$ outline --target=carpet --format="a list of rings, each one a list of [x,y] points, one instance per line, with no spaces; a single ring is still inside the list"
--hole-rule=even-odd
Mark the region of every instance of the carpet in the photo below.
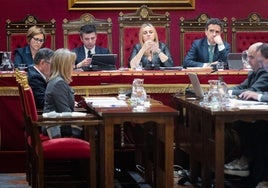
[[[24,173],[1,173],[0,176],[0,187],[3,188],[30,188],[30,186],[28,186],[28,184],[26,180],[26,174]]]

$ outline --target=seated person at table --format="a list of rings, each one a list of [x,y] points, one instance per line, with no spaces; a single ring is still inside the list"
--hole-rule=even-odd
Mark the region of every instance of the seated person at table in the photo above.
[[[96,27],[93,25],[85,25],[81,27],[80,32],[80,38],[83,44],[83,45],[72,50],[76,53],[75,69],[76,68],[80,68],[84,66],[89,66],[89,65],[91,62],[91,58],[92,54],[110,54],[109,49],[100,47],[96,45],[97,37]]]
[[[52,112],[54,111],[58,113],[67,112],[73,112],[75,105],[74,93],[73,89],[68,85],[72,80],[72,72],[76,57],[76,53],[72,52],[67,49],[62,48],[55,51],[54,55],[52,56],[51,63],[51,71],[45,94],[44,113]],[[73,126],[58,126],[56,125],[52,127],[46,127],[45,131],[47,132],[50,138],[67,137],[81,137],[82,131],[81,127]]]
[[[129,59],[130,61],[130,66],[132,69],[141,68],[140,65],[144,68],[157,67],[172,67],[174,63],[173,62],[170,52],[167,46],[163,43],[158,41],[158,35],[155,28],[152,24],[148,23],[146,23],[141,26],[139,33],[139,41],[140,43],[135,45],[133,49]]]
[[[47,85],[47,81],[49,77],[50,72],[50,68],[51,58],[54,53],[54,51],[50,49],[46,48],[41,48],[36,54],[34,58],[34,66],[32,66],[28,67],[28,69],[27,73],[29,85],[30,85],[33,91],[35,101],[37,109],[43,109],[44,105],[45,92]]]
[[[252,71],[250,71],[246,79],[240,84],[236,86],[229,88],[228,91],[230,95],[235,95],[237,96],[241,94],[242,92],[247,90],[252,91],[268,91],[267,82],[268,84],[268,72],[264,69],[261,66],[256,59],[257,49],[262,43],[260,42],[258,42],[253,44],[248,48],[247,55],[248,63],[249,63],[252,69]]]
[[[25,64],[27,68],[28,67],[34,64],[33,60],[35,56],[39,49],[43,47],[45,40],[45,33],[44,29],[36,26],[33,26],[28,29],[26,37],[27,37],[27,41],[28,45],[22,48],[19,48],[15,50],[15,56],[14,63],[14,67],[17,68],[19,64]]]
[[[268,157],[268,136],[267,138],[268,130],[268,122],[260,120],[251,123],[247,123],[242,121],[237,122],[233,127],[239,135],[241,153],[239,157],[233,161],[224,165],[226,174],[241,176],[248,176],[250,175],[254,183],[260,182],[257,186],[257,188],[261,188],[268,187],[268,165],[267,161]],[[268,44],[264,43],[257,48],[257,52],[256,59],[265,70],[268,70]],[[253,91],[246,91],[242,93],[241,92],[240,97],[247,100],[251,99],[268,102],[268,92],[262,92],[258,93]],[[268,84],[266,81],[267,86],[268,88]]]
[[[206,25],[205,32],[206,37],[205,37],[201,39],[194,40],[191,47],[184,60],[183,65],[185,67],[209,67],[214,65],[215,67],[220,61],[223,62],[227,62],[227,55],[229,54],[230,50],[230,45],[222,40],[221,35],[223,31],[223,26],[220,20],[216,18],[212,18],[207,21]]]
[[[257,100],[263,102],[268,102],[268,95],[267,88],[266,89],[258,92],[250,91],[245,91],[240,94],[239,97],[246,100]],[[257,60],[262,68],[268,71],[268,43],[265,43],[263,44],[257,48]],[[268,83],[266,81],[266,88],[267,86],[268,88]]]

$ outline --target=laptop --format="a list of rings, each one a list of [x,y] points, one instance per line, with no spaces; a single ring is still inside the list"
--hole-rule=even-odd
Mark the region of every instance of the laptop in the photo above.
[[[180,71],[184,68],[181,66],[175,66],[173,67],[160,67],[160,70],[180,70]]]
[[[193,87],[194,93],[195,91],[195,96],[199,99],[203,98],[204,97],[204,93],[202,88],[200,84],[200,82],[196,73],[188,73],[189,78],[191,83]]]
[[[227,57],[228,66],[229,70],[242,70],[244,68],[242,60],[242,53],[229,53]]]
[[[92,60],[90,65],[82,68],[85,71],[90,71],[107,70],[116,70],[116,66],[117,54],[93,54],[92,56]]]

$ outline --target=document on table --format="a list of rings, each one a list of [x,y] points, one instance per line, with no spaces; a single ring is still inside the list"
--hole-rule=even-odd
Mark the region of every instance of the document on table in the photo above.
[[[127,105],[126,101],[117,99],[116,97],[86,97],[84,98],[86,102],[86,103],[90,103],[93,107],[126,107]]]
[[[239,109],[252,110],[268,110],[268,104],[266,102],[252,101],[236,99],[229,99],[229,105],[233,107],[238,107]]]

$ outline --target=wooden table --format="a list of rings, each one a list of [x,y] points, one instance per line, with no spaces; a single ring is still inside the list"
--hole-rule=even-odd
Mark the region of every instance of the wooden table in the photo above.
[[[79,102],[81,100],[81,96],[102,95],[117,95],[120,88],[131,89],[131,85],[134,78],[140,78],[144,79],[144,84],[147,94],[150,94],[152,98],[161,101],[166,105],[170,106],[173,93],[182,92],[189,86],[189,79],[187,74],[190,72],[196,72],[202,85],[207,85],[209,79],[218,79],[219,75],[229,84],[227,85],[241,83],[246,78],[248,71],[244,70],[239,71],[229,70],[220,71],[212,73],[208,70],[186,69],[181,71],[162,71],[158,70],[150,71],[106,71],[84,72],[74,71],[72,75],[73,81],[71,85],[75,92],[76,101]],[[0,117],[9,117],[7,118],[2,118],[0,122],[0,158],[3,164],[0,169],[0,172],[4,173],[11,172],[23,172],[24,170],[25,153],[24,134],[24,122],[20,108],[16,107],[20,105],[19,96],[15,74],[11,72],[0,72],[0,102],[2,107],[0,109]]]
[[[189,154],[190,160],[190,166],[191,176],[193,183],[197,183],[197,178],[200,173],[198,171],[197,163],[201,163],[201,169],[202,187],[210,187],[212,182],[212,176],[211,172],[215,172],[215,186],[218,188],[224,188],[224,166],[225,156],[224,152],[225,144],[225,126],[228,125],[237,120],[247,121],[264,120],[268,121],[267,110],[241,110],[237,108],[229,109],[223,108],[218,111],[213,111],[209,108],[201,106],[199,100],[190,100],[183,96],[176,96],[174,99],[181,116],[179,119],[180,120],[176,128],[177,134],[175,141],[178,147],[180,147]]]
[[[126,122],[131,122],[139,124],[142,124],[146,122],[152,122],[152,121],[156,123],[155,129],[155,133],[156,139],[153,147],[156,149],[156,156],[154,156],[154,162],[155,160],[153,178],[151,172],[146,171],[145,176],[152,178],[145,179],[149,182],[153,182],[153,187],[166,188],[173,187],[173,158],[174,122],[174,117],[178,115],[178,111],[168,106],[166,106],[161,103],[154,103],[143,112],[134,112],[132,106],[122,107],[98,108],[90,108],[95,112],[103,119],[104,123],[100,130],[100,187],[110,188],[114,186],[114,126]]]

